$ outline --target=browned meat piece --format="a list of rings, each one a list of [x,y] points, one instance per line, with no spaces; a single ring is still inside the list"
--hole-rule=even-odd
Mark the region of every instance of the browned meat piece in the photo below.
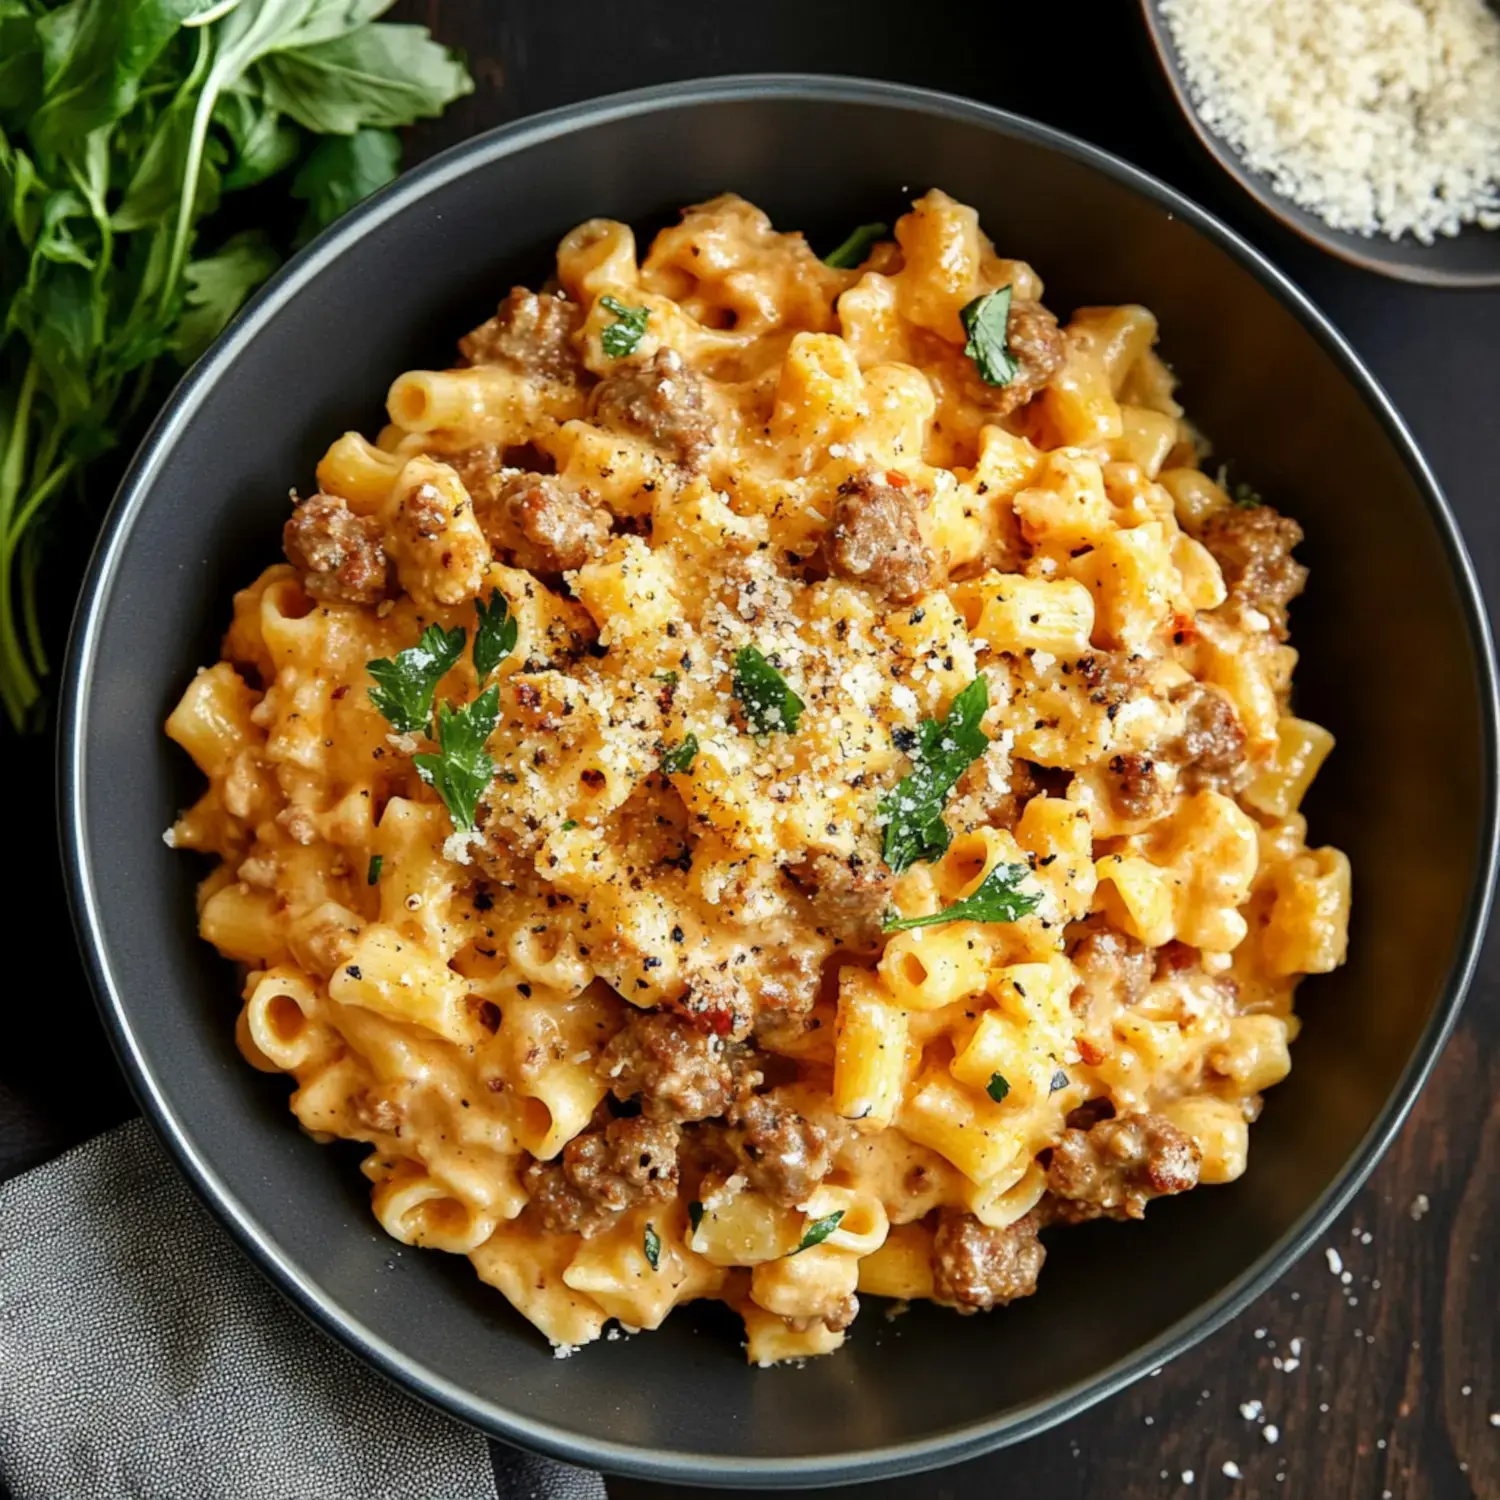
[[[846,1330],[856,1319],[859,1309],[857,1296],[850,1294],[843,1298],[834,1310],[824,1315],[822,1321],[830,1332],[839,1332]]]
[[[616,1097],[623,1100],[639,1096],[643,1114],[649,1118],[682,1122],[702,1120],[725,1114],[738,1090],[742,1066],[741,1053],[719,1036],[681,1016],[658,1011],[634,1013],[601,1054],[600,1066]]]
[[[1144,659],[1138,655],[1093,651],[1079,658],[1075,668],[1089,690],[1090,701],[1104,708],[1111,721],[1115,718],[1121,705],[1127,701],[1142,681],[1146,666]]]
[[[495,315],[460,341],[460,352],[472,364],[504,364],[524,374],[560,380],[576,380],[584,371],[571,338],[582,322],[582,308],[562,297],[516,287],[506,296]]]
[[[674,349],[662,348],[645,364],[624,367],[599,382],[592,393],[589,407],[590,419],[601,426],[642,437],[678,463],[695,470],[702,467],[712,443],[714,421],[706,406],[702,384]]]
[[[1135,820],[1159,817],[1166,807],[1168,792],[1161,770],[1151,756],[1137,752],[1114,755],[1107,763],[1112,803],[1118,814],[1125,819]]]
[[[390,566],[381,544],[381,528],[377,518],[355,515],[341,497],[317,493],[298,503],[283,529],[283,547],[288,560],[303,572],[306,591],[316,599],[363,604],[377,603],[389,593]]]
[[[1034,1293],[1046,1252],[1038,1237],[1039,1217],[1034,1211],[1002,1230],[985,1226],[971,1213],[947,1207],[940,1210],[931,1259],[935,1300],[956,1305],[962,1311],[986,1310]]]
[[[579,1233],[588,1238],[609,1227],[618,1213],[645,1201],[671,1199],[678,1188],[678,1127],[641,1116],[614,1120],[600,1129],[588,1129],[567,1144],[559,1161],[533,1163],[525,1170],[524,1184],[532,1199],[530,1207],[544,1230],[550,1233]]]
[[[832,1114],[815,1118],[803,1114],[774,1092],[762,1095],[751,1095],[737,1104],[724,1139],[752,1185],[784,1205],[795,1206],[803,1202],[830,1171],[847,1134],[847,1127]]]
[[[578,568],[603,551],[612,536],[611,512],[595,504],[589,495],[572,489],[556,476],[505,470],[486,483],[478,483],[473,491],[476,516],[491,545],[510,554],[516,565],[536,573],[552,574]]]
[[[1154,978],[1160,980],[1172,977],[1198,967],[1200,963],[1200,957],[1197,949],[1176,939],[1172,939],[1154,951]]]
[[[754,1005],[743,983],[728,972],[727,962],[718,969],[695,970],[690,974],[688,989],[673,1004],[674,1009],[683,1013],[697,1029],[729,1042],[741,1041],[749,1035],[755,1016]],[[738,1053],[730,1061],[738,1064]]]
[[[1095,914],[1070,926],[1066,935],[1068,956],[1079,971],[1081,983],[1073,1002],[1075,1010],[1087,1009],[1094,1002],[1102,1000],[1110,1010],[1132,1004],[1141,997],[1154,975],[1154,954],[1145,945],[1110,926],[1102,915]]]
[[[1066,1223],[1100,1217],[1140,1219],[1150,1198],[1188,1191],[1198,1183],[1201,1153],[1197,1143],[1166,1119],[1156,1114],[1134,1113],[1100,1121],[1087,1130],[1069,1129],[1053,1149],[1046,1179],[1056,1218]]]
[[[1054,315],[1038,301],[1018,300],[1011,303],[1007,327],[1007,350],[1019,367],[1014,378],[1004,387],[984,386],[985,403],[990,410],[1002,416],[1028,403],[1057,372],[1063,363],[1066,351],[1065,339]]]
[[[1185,705],[1185,727],[1175,753],[1184,766],[1184,784],[1190,791],[1210,787],[1223,790],[1232,788],[1245,761],[1246,735],[1233,706],[1225,696],[1205,684],[1193,683],[1177,696]]]
[[[758,999],[764,1013],[774,1013],[784,1017],[804,1016],[816,1003],[823,977],[822,953],[808,950],[806,945],[793,942],[762,953],[760,959]]]
[[[1245,506],[1231,505],[1208,516],[1198,538],[1219,563],[1231,602],[1260,611],[1268,618],[1278,640],[1287,639],[1287,605],[1304,590],[1308,570],[1291,556],[1292,549],[1304,539],[1301,525],[1266,505]]]
[[[880,916],[888,906],[895,876],[872,851],[868,855],[853,854],[843,857],[819,851],[788,867],[787,874],[808,897],[820,927],[840,945],[855,949],[873,949],[881,944]]]
[[[867,585],[895,603],[909,603],[937,582],[935,560],[922,538],[917,518],[928,502],[926,494],[911,487],[899,488],[879,481],[871,474],[860,474],[847,480],[839,487],[832,529],[826,545],[829,570],[839,577]]]

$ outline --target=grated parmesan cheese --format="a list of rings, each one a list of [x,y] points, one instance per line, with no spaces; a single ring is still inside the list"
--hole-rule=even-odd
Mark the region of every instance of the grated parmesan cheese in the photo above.
[[[1268,177],[1273,189],[1338,229],[1369,237],[1411,235],[1424,244],[1473,224],[1500,230],[1500,16],[1483,0],[1159,0],[1200,122],[1236,150],[1247,167]]]

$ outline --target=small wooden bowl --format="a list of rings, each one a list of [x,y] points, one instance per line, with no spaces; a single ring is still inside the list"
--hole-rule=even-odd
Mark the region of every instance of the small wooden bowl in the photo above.
[[[1336,229],[1276,191],[1264,174],[1249,169],[1232,147],[1203,124],[1194,105],[1175,40],[1155,0],[1140,0],[1141,16],[1168,85],[1188,123],[1207,152],[1252,197],[1277,220],[1313,244],[1346,261],[1376,273],[1412,283],[1455,288],[1500,286],[1500,232],[1468,226],[1456,236],[1440,236],[1430,246],[1407,234],[1395,240],[1382,236],[1367,237]]]

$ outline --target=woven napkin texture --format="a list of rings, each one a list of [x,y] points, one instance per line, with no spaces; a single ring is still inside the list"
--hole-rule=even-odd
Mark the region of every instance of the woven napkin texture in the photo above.
[[[136,1120],[0,1187],[0,1480],[16,1500],[578,1500],[605,1500],[600,1476],[530,1454],[497,1449],[494,1465],[484,1437],[419,1403],[377,1376],[282,1301],[191,1193],[143,1120]]]

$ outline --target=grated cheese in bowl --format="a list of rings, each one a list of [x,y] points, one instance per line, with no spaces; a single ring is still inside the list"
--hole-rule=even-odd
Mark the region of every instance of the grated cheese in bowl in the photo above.
[[[1500,17],[1486,0],[1158,0],[1200,121],[1239,153],[1247,167],[1268,177],[1275,190],[1337,229],[1365,236],[1409,234],[1426,245],[1469,224],[1500,230]]]

